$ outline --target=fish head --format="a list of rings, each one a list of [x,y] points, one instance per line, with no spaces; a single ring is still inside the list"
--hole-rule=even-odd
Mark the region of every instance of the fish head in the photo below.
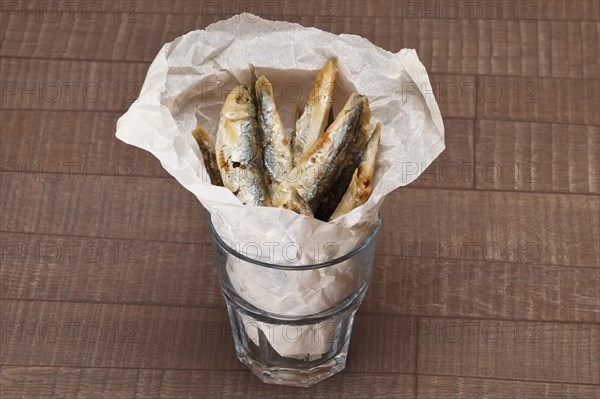
[[[229,119],[235,120],[253,118],[256,116],[256,111],[251,92],[245,85],[239,85],[230,92],[225,101],[221,114]]]

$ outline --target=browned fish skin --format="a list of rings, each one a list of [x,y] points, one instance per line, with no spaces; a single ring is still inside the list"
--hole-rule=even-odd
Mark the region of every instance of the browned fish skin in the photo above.
[[[347,102],[343,110],[339,113],[334,122],[305,155],[301,159],[275,193],[275,197],[288,192],[292,186],[310,206],[314,211],[330,186],[340,173],[339,167],[344,158],[341,154],[346,150],[348,146],[356,137],[360,117],[366,104],[366,97],[353,93]],[[279,202],[274,197],[274,203]]]
[[[201,126],[191,132],[196,141],[203,157],[204,164],[212,184],[219,186],[223,186],[223,183],[217,163],[215,149],[206,131]]]
[[[381,124],[378,123],[371,137],[363,154],[360,164],[354,173],[352,180],[347,190],[335,211],[331,216],[329,220],[333,220],[366,203],[371,194],[372,188],[372,183],[376,160],[380,140],[381,130]]]
[[[290,187],[289,189],[284,192],[280,192],[278,196],[275,197],[273,205],[276,207],[288,209],[300,214],[313,217],[313,213],[309,206],[303,198],[299,195],[294,187]]]
[[[222,109],[218,127],[216,147],[217,163],[225,187],[229,188],[244,205],[270,206],[271,203],[264,176],[262,155],[259,143],[260,135],[258,124],[256,120],[256,110],[250,92],[246,86],[240,85],[229,94]]]
[[[354,172],[360,163],[363,152],[371,135],[370,124],[371,112],[367,98],[366,103],[361,114],[359,124],[359,131],[355,139],[349,146],[348,151],[345,152],[345,158],[341,166],[339,176],[331,186],[320,204],[318,209],[315,213],[315,217],[326,222],[335,210],[345,193],[352,179]]]

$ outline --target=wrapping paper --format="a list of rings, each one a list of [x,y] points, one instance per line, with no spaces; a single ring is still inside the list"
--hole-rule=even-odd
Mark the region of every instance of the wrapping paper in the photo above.
[[[164,45],[151,65],[138,99],[118,121],[116,136],[122,141],[151,152],[177,181],[194,194],[210,214],[216,231],[233,248],[255,259],[283,265],[308,265],[344,255],[362,243],[372,230],[384,199],[390,192],[413,181],[444,150],[444,126],[427,73],[414,50],[404,49],[397,53],[391,53],[358,36],[345,34],[337,35],[292,23],[267,21],[250,14],[241,14],[213,24],[205,29],[191,32]],[[248,64],[255,65],[259,76],[264,74],[273,84],[278,111],[288,132],[293,128],[296,103],[303,105],[317,72],[329,58],[336,58],[339,70],[333,108],[337,114],[353,91],[368,96],[372,113],[371,124],[382,122],[382,135],[371,196],[366,204],[331,222],[324,222],[283,209],[242,205],[227,188],[212,186],[191,131],[199,125],[206,128],[214,142],[220,111],[226,96],[236,85],[250,83]],[[318,313],[336,304],[356,289],[359,266],[351,264],[303,272],[288,272],[249,265],[238,260],[229,260],[227,272],[236,291],[243,299],[260,309],[284,316],[302,316]],[[283,356],[316,358],[327,349],[327,344],[313,345],[301,341],[289,342],[275,338],[271,344]]]

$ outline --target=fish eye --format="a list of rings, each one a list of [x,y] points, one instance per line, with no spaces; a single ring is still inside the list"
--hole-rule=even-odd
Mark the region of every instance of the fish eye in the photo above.
[[[248,103],[250,102],[250,98],[247,95],[243,94],[236,98],[236,102],[239,104],[243,104]]]

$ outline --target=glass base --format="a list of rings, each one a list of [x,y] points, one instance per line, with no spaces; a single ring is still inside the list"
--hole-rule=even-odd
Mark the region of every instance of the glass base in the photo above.
[[[237,249],[240,245],[257,248],[256,259],[234,249],[218,235],[213,225],[209,222],[221,290],[225,298],[237,357],[245,365],[264,383],[300,387],[310,387],[344,370],[346,364],[354,317],[368,287],[373,267],[377,232],[380,224],[378,220],[371,234],[351,252],[323,263],[310,263],[308,255],[291,262],[287,255],[288,244],[294,244],[299,256],[303,250],[298,243],[286,242],[287,238],[272,237],[275,242],[269,242],[267,256],[262,250],[263,246],[255,242],[232,242]],[[304,251],[322,248],[325,252],[331,250],[331,245],[337,248],[335,242],[329,242],[324,245],[309,243],[310,237],[303,237]],[[283,243],[282,257],[272,251]],[[323,257],[315,252],[315,261]],[[234,228],[253,228],[241,225]],[[328,252],[328,257],[336,255]]]
[[[354,316],[366,290],[366,285],[339,307],[315,316],[296,319],[287,319],[250,308],[230,291],[223,289],[233,333],[235,348],[238,359],[252,371],[264,383],[301,387],[310,387],[340,372],[345,369]]]
[[[347,345],[339,354],[328,360],[316,366],[309,368],[297,368],[270,366],[263,364],[252,359],[244,352],[237,351],[238,359],[258,377],[262,382],[271,384],[300,387],[308,388],[344,370],[346,365],[347,351]]]

